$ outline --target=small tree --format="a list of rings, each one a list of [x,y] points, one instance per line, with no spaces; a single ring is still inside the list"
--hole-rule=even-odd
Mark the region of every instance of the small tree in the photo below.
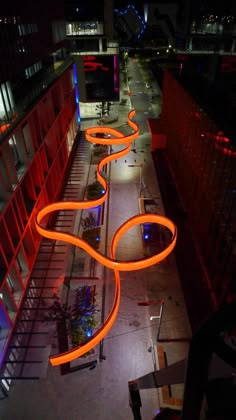
[[[96,105],[96,107],[95,108],[100,119],[103,119],[104,117],[105,116],[110,115],[110,110],[112,103],[107,101],[102,101],[101,104]]]
[[[99,248],[100,240],[100,227],[97,227],[83,231],[82,238],[84,240],[91,246],[95,249],[97,249]]]
[[[93,329],[96,327],[96,321],[94,315],[96,311],[94,290],[96,288],[86,285],[83,286],[79,287],[75,290],[75,297],[74,304],[69,306],[66,304],[61,304],[59,299],[55,298],[54,302],[48,310],[48,312],[44,318],[44,322],[57,322],[60,324],[64,324],[68,335],[71,337],[73,347],[83,344],[92,334]]]
[[[91,200],[99,198],[103,195],[104,191],[104,189],[101,184],[97,181],[96,181],[89,185],[88,184],[87,192],[87,196],[88,200]]]
[[[89,212],[88,216],[87,216],[81,220],[81,224],[84,230],[93,228],[97,226],[97,220],[95,212]]]
[[[99,144],[95,144],[94,147],[94,156],[98,157],[105,156],[108,154],[108,147],[107,145]]]

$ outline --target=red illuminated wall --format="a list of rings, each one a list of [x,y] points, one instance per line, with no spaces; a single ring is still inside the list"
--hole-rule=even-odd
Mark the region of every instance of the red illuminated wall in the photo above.
[[[236,235],[236,184],[235,155],[229,139],[223,138],[226,143],[219,143],[219,128],[211,121],[174,77],[167,71],[164,76],[163,87],[163,107],[160,124],[162,131],[167,136],[166,153],[180,194],[188,216],[188,220],[196,242],[200,257],[207,271],[213,291],[218,301],[228,294],[236,293],[235,280],[235,255],[236,249],[234,243]]]
[[[72,71],[70,67],[45,94],[37,104],[0,145],[0,239],[0,326],[5,339],[0,341],[0,365],[3,359],[28,283],[41,240],[41,236],[37,232],[35,226],[35,214],[43,207],[58,198],[61,190],[66,172],[69,157],[78,127],[75,110],[75,95],[72,80]]]
[[[160,120],[152,118],[149,118],[147,121],[149,130],[151,135],[151,151],[153,151],[156,149],[165,149],[166,147],[166,135],[163,131],[162,125]]]

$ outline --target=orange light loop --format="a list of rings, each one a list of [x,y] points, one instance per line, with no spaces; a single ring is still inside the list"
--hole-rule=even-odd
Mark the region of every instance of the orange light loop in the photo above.
[[[139,270],[148,267],[161,261],[171,253],[176,243],[177,235],[177,231],[176,227],[172,221],[166,217],[154,214],[143,214],[132,217],[123,224],[119,228],[114,235],[111,244],[110,257],[105,256],[95,249],[82,239],[75,235],[48,229],[43,225],[43,219],[48,215],[56,211],[63,210],[69,210],[88,209],[103,204],[107,198],[108,192],[108,184],[102,174],[102,169],[105,165],[113,160],[126,155],[130,151],[132,142],[136,139],[139,134],[139,126],[131,120],[135,115],[135,109],[128,114],[128,123],[133,132],[126,136],[114,128],[106,127],[93,127],[86,130],[85,135],[87,140],[93,143],[112,145],[125,145],[125,148],[102,159],[99,163],[96,171],[98,180],[104,188],[105,192],[99,199],[84,201],[75,201],[57,202],[50,204],[38,211],[35,221],[37,231],[44,237],[55,240],[60,240],[85,250],[89,255],[105,266],[114,270],[115,284],[115,291],[113,303],[110,312],[105,321],[90,339],[82,345],[61,354],[55,355],[50,357],[50,361],[53,366],[69,362],[85,354],[98,344],[106,335],[109,331],[114,323],[119,309],[120,299],[120,271],[128,271]],[[124,234],[133,227],[144,223],[156,223],[169,229],[172,235],[168,246],[161,252],[150,257],[131,261],[120,261],[115,258],[115,252],[119,241]],[[102,138],[93,136],[98,133],[110,134],[111,138]]]

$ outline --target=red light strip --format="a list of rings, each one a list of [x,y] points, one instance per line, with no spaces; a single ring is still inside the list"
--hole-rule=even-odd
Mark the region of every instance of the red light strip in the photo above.
[[[214,145],[217,150],[219,150],[225,154],[229,156],[235,157],[236,156],[236,152],[234,152],[230,149],[226,147],[223,146],[225,145],[230,146],[230,140],[226,137],[225,137],[223,132],[221,131],[219,131],[217,135],[212,134],[208,132],[205,132],[205,135],[210,138],[214,140]]]
[[[2,133],[11,125],[9,124],[5,124],[1,126],[0,127],[0,133]]]
[[[37,231],[44,237],[55,240],[60,240],[76,246],[86,251],[92,257],[105,266],[114,270],[115,278],[115,293],[112,307],[110,312],[104,323],[88,341],[82,345],[60,354],[56,355],[50,357],[50,361],[53,366],[69,362],[85,354],[98,344],[107,334],[116,320],[120,302],[120,276],[119,271],[130,271],[142,269],[148,267],[161,261],[171,253],[176,243],[177,235],[177,231],[176,227],[172,221],[166,217],[154,214],[143,214],[133,217],[124,223],[115,233],[112,240],[110,254],[110,258],[105,256],[93,248],[86,242],[75,235],[71,234],[47,229],[41,224],[45,216],[55,211],[66,210],[88,209],[102,204],[107,199],[108,189],[108,184],[101,174],[103,166],[111,161],[120,157],[124,156],[130,151],[132,142],[136,139],[139,134],[139,126],[131,120],[135,115],[135,109],[128,114],[128,124],[133,129],[132,133],[126,136],[117,130],[109,127],[93,127],[86,130],[85,135],[87,140],[93,143],[112,145],[127,145],[124,149],[118,152],[112,154],[104,158],[99,162],[96,173],[98,180],[106,191],[100,199],[84,201],[56,202],[45,207],[38,212],[35,220]],[[161,252],[148,258],[130,261],[122,261],[116,260],[115,255],[116,248],[121,237],[132,227],[145,223],[156,223],[166,227],[171,231],[172,235],[169,245]],[[92,135],[98,133],[110,134],[111,138],[99,138]]]

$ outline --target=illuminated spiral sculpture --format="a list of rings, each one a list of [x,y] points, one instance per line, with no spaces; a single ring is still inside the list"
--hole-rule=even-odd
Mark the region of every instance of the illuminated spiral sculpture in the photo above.
[[[139,134],[139,126],[131,120],[135,115],[135,109],[128,114],[128,123],[133,131],[128,136],[115,129],[108,127],[93,127],[86,130],[85,134],[86,138],[89,142],[108,145],[123,145],[127,147],[102,159],[98,164],[96,173],[97,179],[106,192],[99,198],[95,200],[81,201],[66,201],[56,202],[48,205],[39,211],[36,216],[36,226],[37,230],[42,236],[50,239],[63,241],[85,250],[88,254],[100,263],[109,268],[114,270],[115,280],[115,292],[112,307],[105,321],[89,340],[82,345],[74,348],[66,352],[49,357],[52,365],[58,365],[69,362],[85,354],[97,345],[106,335],[111,328],[116,319],[119,308],[120,298],[120,271],[130,271],[142,269],[148,267],[161,261],[170,254],[176,244],[177,232],[176,227],[173,222],[166,217],[154,214],[142,214],[131,218],[122,225],[120,227],[113,236],[110,252],[110,257],[106,257],[79,237],[75,235],[48,229],[43,226],[42,222],[44,217],[56,211],[65,210],[69,210],[88,209],[103,204],[107,198],[108,192],[108,185],[102,174],[102,168],[111,161],[126,155],[131,149],[131,143],[136,139]],[[166,227],[171,231],[172,235],[169,245],[163,250],[157,254],[150,257],[137,260],[127,261],[120,261],[116,259],[115,254],[117,245],[121,237],[132,227],[145,223],[155,223]],[[96,133],[110,134],[111,138],[105,138],[95,137]]]

